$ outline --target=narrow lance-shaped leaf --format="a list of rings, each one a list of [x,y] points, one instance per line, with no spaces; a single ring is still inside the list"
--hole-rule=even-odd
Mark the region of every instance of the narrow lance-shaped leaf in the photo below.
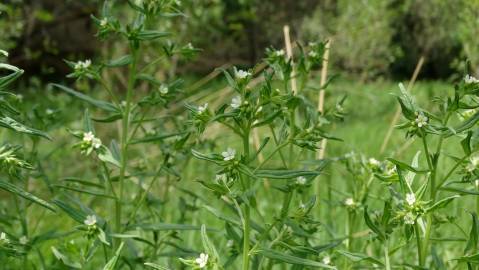
[[[117,250],[115,254],[108,262],[104,267],[103,270],[114,270],[116,265],[119,258],[124,245],[124,244],[122,241],[121,243]]]
[[[336,269],[336,267],[311,260],[295,256],[269,249],[260,249],[255,252],[266,257],[270,259],[279,261],[290,264],[321,268],[328,269]]]
[[[336,252],[344,256],[350,260],[354,262],[367,261],[371,263],[376,264],[383,266],[385,265],[382,262],[375,258],[368,256],[364,254],[358,253],[354,253],[342,250],[337,250]]]
[[[45,138],[51,141],[51,137],[46,133],[42,131],[32,128],[28,127],[12,118],[11,118],[7,116],[2,116],[4,117],[0,117],[0,126],[13,130],[17,132],[35,136],[37,136]]]
[[[74,90],[68,87],[58,84],[52,84],[53,86],[58,88],[82,100],[90,104],[106,111],[113,112],[119,112],[119,109],[112,104],[108,102],[103,101],[92,98],[84,94]]]
[[[0,189],[2,189],[14,194],[22,197],[28,200],[46,208],[54,212],[55,212],[54,206],[42,199],[41,199],[34,195],[10,183],[2,180],[0,180]]]

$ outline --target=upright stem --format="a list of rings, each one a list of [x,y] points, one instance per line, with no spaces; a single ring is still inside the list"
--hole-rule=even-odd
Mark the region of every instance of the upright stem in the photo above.
[[[385,268],[387,270],[391,270],[389,255],[389,248],[388,246],[389,244],[387,239],[384,243],[383,249],[384,249]]]
[[[419,265],[423,265],[425,260],[424,259],[422,243],[420,235],[420,230],[418,225],[417,222],[414,224],[414,228],[416,236],[417,248]]]
[[[132,52],[133,60],[130,65],[128,83],[127,91],[126,96],[126,103],[125,108],[123,114],[122,124],[121,143],[121,159],[119,179],[119,191],[118,198],[115,203],[115,229],[116,233],[121,233],[122,230],[121,225],[122,206],[124,185],[125,176],[128,158],[128,136],[131,108],[132,94],[136,79],[137,54],[137,50],[134,48],[132,48]],[[119,242],[118,240],[114,246],[118,246]]]
[[[243,203],[244,213],[244,217],[243,215],[244,220],[243,244],[243,258],[242,263],[243,265],[242,270],[249,270],[249,262],[250,240],[250,208],[248,203]],[[245,129],[243,140],[243,150],[246,160],[249,160],[249,135],[250,131],[249,127]],[[245,192],[247,192],[249,188],[249,179],[245,179],[244,186]]]

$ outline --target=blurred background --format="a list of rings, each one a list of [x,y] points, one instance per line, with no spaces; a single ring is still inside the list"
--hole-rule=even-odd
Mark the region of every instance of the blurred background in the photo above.
[[[332,41],[331,52],[331,70],[345,77],[365,82],[381,79],[398,80],[410,77],[420,57],[424,56],[426,60],[421,72],[421,79],[447,80],[462,72],[467,58],[470,62],[471,73],[478,75],[479,49],[479,0],[264,0],[182,0],[183,12],[182,22],[160,26],[176,32],[178,41],[191,42],[193,46],[202,50],[194,60],[184,65],[171,64],[167,68],[169,73],[207,74],[217,67],[227,64],[248,67],[260,61],[267,47],[283,48],[282,26],[286,24],[291,26],[293,39],[300,42],[328,39]],[[83,0],[3,0],[0,6],[0,48],[11,52],[10,62],[25,69],[28,74],[33,75],[46,82],[55,78],[60,79],[70,71],[62,59],[80,59],[104,56],[109,50],[94,36],[96,31],[89,15],[99,13],[103,1]],[[116,8],[128,12],[127,1],[117,1]]]

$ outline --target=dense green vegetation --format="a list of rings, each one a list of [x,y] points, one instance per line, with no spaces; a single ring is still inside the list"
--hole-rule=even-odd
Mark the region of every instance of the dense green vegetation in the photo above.
[[[274,5],[252,1],[206,1],[196,6],[193,1],[152,0],[121,3],[86,1],[89,21],[95,32],[90,41],[101,49],[64,53],[55,46],[34,48],[21,41],[27,20],[12,16],[32,6],[19,2],[0,4],[0,9],[8,14],[0,23],[6,34],[0,41],[6,50],[0,50],[0,258],[3,269],[430,269],[478,269],[479,260],[479,179],[478,134],[479,80],[475,78],[474,16],[477,1],[458,1],[456,12],[421,33],[438,29],[434,41],[390,22],[417,16],[421,23],[432,23],[441,11],[451,7],[446,1],[417,2],[413,1],[331,1],[303,3],[309,17],[295,20],[298,42],[284,46],[283,36],[269,32],[247,53],[239,51],[235,57],[248,60],[236,65],[220,65],[204,78],[200,56],[216,50],[206,35],[190,43],[203,28],[210,27],[220,41],[223,34],[229,38],[218,51],[253,38],[259,33],[244,34],[263,20],[256,16],[275,9]],[[419,81],[412,85],[391,81],[400,65],[413,66],[419,55],[427,55],[426,75],[445,75],[442,81]],[[398,36],[415,36],[420,41],[413,61],[406,56],[405,43],[396,40]],[[440,57],[432,53],[446,45],[447,71],[431,74]],[[58,13],[36,8],[35,15],[46,26],[54,24]],[[332,76],[322,78],[329,41]],[[278,12],[278,16],[261,24],[264,30],[292,14]],[[41,67],[25,71],[21,63],[40,59]],[[314,23],[325,14],[329,22]],[[363,29],[373,21],[379,21],[372,29]],[[460,16],[452,27],[448,22]],[[464,55],[471,60],[463,65]],[[228,21],[226,28],[217,25]]]

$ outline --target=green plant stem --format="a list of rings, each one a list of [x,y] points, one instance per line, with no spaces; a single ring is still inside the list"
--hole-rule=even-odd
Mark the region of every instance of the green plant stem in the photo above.
[[[386,270],[391,270],[389,255],[389,244],[387,239],[384,243],[383,249],[384,251],[385,267]]]
[[[417,247],[418,257],[418,261],[419,265],[422,265],[424,261],[423,251],[421,238],[420,235],[420,229],[417,223],[417,221],[414,225],[414,228],[416,237]]]
[[[242,269],[244,270],[249,270],[249,265],[250,257],[249,259],[250,243],[250,209],[248,201],[243,203],[244,212],[243,216],[244,220],[243,229],[243,246]],[[249,138],[250,128],[248,127],[244,129],[243,144],[243,151],[245,159],[249,161]],[[244,192],[248,192],[249,188],[249,180],[246,176],[244,183]]]
[[[135,48],[132,47],[132,55],[133,59],[130,65],[128,83],[126,98],[126,104],[123,115],[122,123],[121,146],[121,159],[119,179],[119,189],[118,200],[116,200],[115,209],[115,229],[116,233],[121,233],[122,230],[121,225],[122,205],[125,176],[128,158],[127,154],[128,150],[128,134],[130,118],[130,114],[133,89],[135,84],[136,78],[137,52]],[[115,246],[115,250],[120,242],[121,241],[116,241]]]

